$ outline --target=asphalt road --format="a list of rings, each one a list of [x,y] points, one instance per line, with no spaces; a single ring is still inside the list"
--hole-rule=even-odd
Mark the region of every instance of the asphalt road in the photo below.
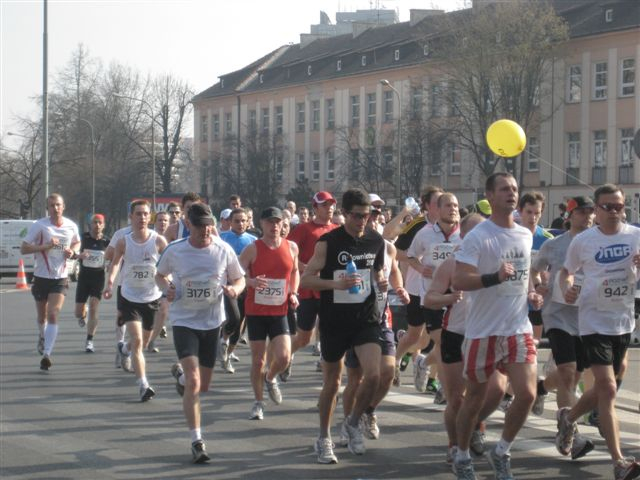
[[[13,290],[13,281],[5,279],[0,286],[0,477],[7,479],[122,479],[151,478],[181,479],[200,478],[227,479],[447,479],[454,478],[444,460],[446,443],[440,406],[434,405],[430,396],[418,393],[413,389],[410,369],[403,375],[404,386],[393,389],[378,411],[381,439],[367,442],[367,454],[357,457],[338,446],[338,465],[317,465],[312,445],[317,433],[317,400],[321,379],[309,349],[296,355],[292,379],[282,386],[284,401],[281,406],[267,405],[264,421],[248,421],[252,397],[248,376],[249,349],[241,345],[235,375],[225,374],[217,367],[211,392],[203,396],[203,433],[213,462],[206,465],[191,465],[189,448],[190,440],[170,371],[174,356],[171,338],[159,342],[160,353],[147,355],[148,377],[158,394],[151,402],[140,404],[133,375],[114,368],[114,301],[102,303],[102,319],[94,354],[84,353],[84,333],[73,318],[74,283],[62,312],[60,332],[53,356],[54,367],[48,372],[40,371],[36,346],[37,334],[34,305],[29,292]],[[581,425],[579,430],[595,441],[597,449],[576,463],[559,456],[554,448],[555,422],[555,396],[549,395],[543,417],[529,417],[512,450],[512,471],[517,479],[595,479],[612,478],[611,464],[603,441],[595,428]],[[625,454],[640,457],[640,349],[631,349],[629,367],[617,406]],[[497,412],[488,420],[488,439],[491,445],[498,440],[504,415]],[[478,478],[493,478],[489,464],[482,458],[475,461]],[[543,349],[539,357],[544,360],[549,352]],[[335,424],[342,420],[342,413],[336,414]],[[334,439],[338,439],[338,428],[333,428]]]

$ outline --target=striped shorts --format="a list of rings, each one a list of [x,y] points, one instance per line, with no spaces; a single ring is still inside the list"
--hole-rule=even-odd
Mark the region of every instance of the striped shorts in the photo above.
[[[531,333],[508,336],[494,336],[476,339],[465,339],[463,343],[464,375],[466,379],[480,383],[486,382],[493,372],[497,369],[502,372],[504,364],[519,363],[536,364],[536,348]]]

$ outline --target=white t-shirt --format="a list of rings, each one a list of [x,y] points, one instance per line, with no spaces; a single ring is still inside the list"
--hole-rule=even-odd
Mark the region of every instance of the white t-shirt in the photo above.
[[[194,248],[186,238],[173,242],[164,250],[157,265],[157,271],[162,275],[172,275],[176,290],[176,299],[170,305],[170,321],[173,326],[181,326],[199,330],[209,330],[219,327],[225,319],[222,286],[245,275],[233,249],[218,237],[213,235],[211,244],[204,248]]]
[[[68,248],[75,243],[80,242],[79,230],[76,224],[66,217],[62,217],[62,222],[60,226],[55,225],[51,222],[50,217],[45,217],[33,223],[30,227],[24,241],[33,245],[40,245],[49,243],[53,238],[57,238],[59,242],[57,246],[45,251],[34,253],[35,259],[34,275],[41,278],[56,279],[67,278],[66,259],[64,255],[64,248]]]
[[[564,266],[571,274],[582,268],[585,277],[578,300],[579,335],[601,334],[606,335],[620,335],[632,332],[635,326],[634,311],[634,300],[638,271],[633,262],[633,256],[640,253],[640,229],[623,223],[619,232],[613,235],[604,235],[597,225],[581,233],[574,238],[569,246]]]
[[[158,234],[152,230],[148,230],[149,236],[147,240],[142,243],[139,243],[133,239],[132,233],[125,235],[125,250],[123,258],[123,269],[121,273],[121,293],[124,298],[131,302],[140,303],[148,303],[156,300],[161,297],[161,292],[155,282],[156,264],[160,256],[156,244]]]
[[[407,257],[418,259],[422,265],[432,266],[434,270],[447,259],[461,242],[458,225],[449,236],[445,234],[437,223],[426,225],[420,230],[416,234],[407,252]],[[423,299],[431,284],[432,278],[427,278],[418,273],[418,277],[420,281],[418,295]]]
[[[528,295],[530,260],[532,245],[532,235],[529,230],[517,224],[510,228],[500,227],[489,219],[476,226],[465,236],[460,249],[455,254],[456,261],[474,266],[481,275],[495,273],[503,263],[511,263],[516,271],[512,278],[498,285],[467,292],[470,303],[468,307],[465,338],[486,338],[492,336],[507,336],[533,332],[528,317]]]

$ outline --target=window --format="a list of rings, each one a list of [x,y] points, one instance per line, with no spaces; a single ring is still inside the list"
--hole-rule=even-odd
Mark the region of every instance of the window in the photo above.
[[[620,165],[625,166],[630,166],[632,163],[632,149],[634,133],[632,128],[626,128],[620,130],[621,139],[620,140]]]
[[[392,147],[384,147],[382,153],[382,172],[383,176],[392,180],[394,171],[393,168],[393,151]]]
[[[526,160],[527,162],[527,171],[532,172],[539,170],[539,160],[540,150],[539,139],[536,137],[530,136],[527,146]]]
[[[262,111],[262,131],[265,135],[269,133],[269,120],[270,122],[269,108],[263,108]]]
[[[213,115],[213,136],[214,140],[218,140],[219,139],[220,129],[220,119],[218,114],[214,114],[216,115]]]
[[[594,84],[593,99],[607,99],[607,62],[599,62],[594,65]]]
[[[342,67],[342,60],[338,60],[336,63],[336,69],[337,71],[341,71]]]
[[[259,77],[259,83],[262,84],[263,84],[264,80],[264,78],[263,74],[260,74]]]
[[[249,120],[248,124],[249,132],[254,134],[257,130],[257,115],[256,110],[250,110],[249,113]]]
[[[635,92],[635,59],[631,58],[629,59],[623,59],[621,63],[621,85],[620,92],[621,96],[633,96]]]
[[[326,152],[326,180],[331,181],[335,179],[335,156],[334,151],[331,149]]]
[[[361,66],[365,67],[367,63],[367,59],[366,55],[363,55],[361,58]]]
[[[442,116],[443,112],[443,104],[444,106],[443,97],[443,86],[438,83],[434,83],[431,88],[431,116],[436,117]]]
[[[305,159],[304,154],[300,153],[298,154],[297,155],[297,179],[302,181],[305,177]]]
[[[579,65],[574,65],[569,67],[568,75],[567,92],[567,96],[568,102],[581,102],[581,97],[582,83],[581,66]]]
[[[200,130],[200,141],[203,142],[207,142],[208,140],[208,119],[207,115],[202,115],[201,117]]]
[[[417,118],[421,117],[423,104],[423,92],[422,87],[414,87],[411,91],[411,110],[412,118]]]
[[[391,123],[393,119],[393,97],[394,93],[391,91],[384,91],[384,115],[383,119],[384,123]]]
[[[461,165],[462,151],[458,145],[451,143],[450,146],[450,155],[449,174],[457,176],[461,174]]]
[[[567,167],[573,169],[577,169],[580,167],[581,159],[581,153],[580,132],[571,132],[567,134]]]
[[[423,49],[423,55],[425,56],[429,56],[430,52],[430,45],[428,42],[424,44]]]
[[[307,71],[308,76],[311,76],[312,72],[312,67],[313,66],[309,65],[308,64]]]
[[[275,167],[275,177],[277,181],[282,181],[283,177],[283,165],[284,163],[283,154],[279,153],[281,154],[277,154],[276,158]]]
[[[312,180],[315,181],[319,181],[320,179],[320,157],[319,153],[312,153]]]
[[[605,12],[605,22],[608,23],[612,22],[613,20],[613,9],[606,9]]]
[[[326,109],[327,129],[334,129],[335,127],[335,110],[334,99],[327,99],[325,103]]]
[[[400,52],[397,48],[394,52],[394,60],[397,61],[400,59]]]
[[[311,123],[311,129],[314,131],[318,131],[320,128],[320,100],[315,100],[311,102],[311,112],[312,116]]]
[[[604,130],[600,130],[598,131],[594,131],[594,148],[593,167],[605,167],[607,162],[607,132]]]
[[[297,103],[296,105],[297,117],[297,131],[300,132],[304,132],[305,130],[305,104],[303,103]]]
[[[360,99],[358,95],[352,95],[351,98],[351,127],[359,127],[360,123]]]
[[[367,95],[367,125],[375,125],[376,121],[376,93],[371,93]]]
[[[276,134],[282,134],[283,132],[283,107],[278,105],[275,109],[275,122]]]
[[[231,136],[232,134],[232,117],[231,113],[226,113],[225,116],[225,135],[227,136]]]

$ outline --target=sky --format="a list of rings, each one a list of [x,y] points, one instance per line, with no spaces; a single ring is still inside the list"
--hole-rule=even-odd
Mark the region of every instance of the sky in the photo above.
[[[282,45],[299,42],[299,33],[309,33],[310,25],[319,23],[320,11],[325,11],[334,24],[336,11],[354,11],[358,9],[383,8],[397,10],[401,21],[408,21],[410,8],[440,8],[448,11],[463,8],[464,0],[154,0],[48,0],[48,39],[49,89],[52,76],[66,65],[79,44],[83,44],[92,56],[100,59],[105,66],[114,61],[136,68],[143,74],[173,74],[190,82],[197,93],[217,82],[219,76],[239,69]],[[40,114],[32,98],[42,93],[43,0],[0,0],[0,102],[1,112],[0,135],[7,141],[6,133],[15,127],[15,116],[38,118]]]

